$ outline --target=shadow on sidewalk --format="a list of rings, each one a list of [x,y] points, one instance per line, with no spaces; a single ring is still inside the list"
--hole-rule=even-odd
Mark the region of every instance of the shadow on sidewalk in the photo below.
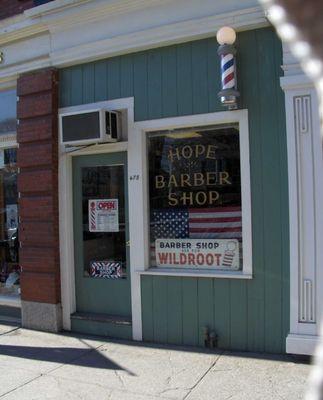
[[[57,363],[101,369],[122,370],[126,372],[130,375],[135,376],[132,372],[122,367],[105,356],[95,348],[53,347],[40,347],[28,346],[6,345],[0,344],[0,356],[8,356],[16,358],[20,358],[34,360],[44,362],[50,362]]]

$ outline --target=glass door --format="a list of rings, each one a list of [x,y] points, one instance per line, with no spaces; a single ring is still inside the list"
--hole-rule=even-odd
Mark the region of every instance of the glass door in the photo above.
[[[81,156],[73,158],[74,234],[75,271],[76,298],[77,312],[96,313],[127,317],[131,315],[130,282],[128,235],[128,211],[126,161],[126,153],[112,153],[112,154]]]

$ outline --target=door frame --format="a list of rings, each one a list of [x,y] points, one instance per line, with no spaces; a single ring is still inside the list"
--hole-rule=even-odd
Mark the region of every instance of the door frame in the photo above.
[[[130,201],[133,196],[129,182],[130,175],[135,173],[132,169],[132,154],[128,152],[128,141],[121,141],[121,142],[101,144],[77,149],[67,152],[64,146],[60,146],[59,151],[59,175],[58,179],[59,197],[59,218],[60,250],[61,294],[63,328],[66,330],[71,330],[71,314],[76,311],[76,300],[74,250],[73,213],[73,193],[72,158],[83,155],[105,154],[119,152],[127,152],[128,176],[129,223],[129,237],[131,243],[136,232],[134,228],[136,219],[136,213],[134,208]],[[134,271],[134,265],[133,260],[135,257],[133,246],[130,245],[130,278],[132,321],[132,335],[134,340],[142,340],[140,277]],[[88,104],[59,109],[59,113],[88,110],[94,107],[101,107],[116,110],[125,110],[127,115],[126,121],[127,125],[126,129],[130,137],[134,129],[134,97]]]

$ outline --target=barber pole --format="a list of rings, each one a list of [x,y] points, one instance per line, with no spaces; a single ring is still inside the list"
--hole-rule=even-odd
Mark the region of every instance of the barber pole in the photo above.
[[[217,39],[220,45],[218,49],[218,53],[221,58],[221,76],[222,90],[218,94],[223,105],[228,106],[229,109],[237,109],[237,98],[240,95],[236,87],[236,79],[235,58],[236,50],[233,44],[236,37],[235,33],[233,29],[229,27],[223,27],[218,31],[217,35]]]
[[[221,55],[221,63],[222,83],[222,90],[235,88],[235,73],[234,56],[231,54]]]

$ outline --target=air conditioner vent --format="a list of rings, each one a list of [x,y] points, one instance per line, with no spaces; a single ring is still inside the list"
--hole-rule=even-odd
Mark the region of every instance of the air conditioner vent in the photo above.
[[[60,114],[60,135],[62,144],[75,146],[95,143],[114,142],[120,140],[121,132],[121,123],[120,112],[116,111],[110,111],[102,109],[96,109],[70,113]]]

